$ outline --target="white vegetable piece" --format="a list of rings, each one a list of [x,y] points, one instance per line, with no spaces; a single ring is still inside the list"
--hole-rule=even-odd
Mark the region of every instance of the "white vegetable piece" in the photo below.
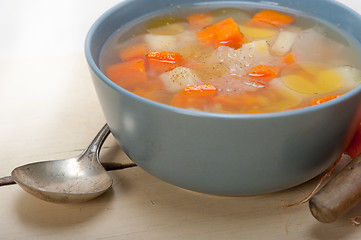
[[[357,86],[361,81],[361,72],[359,69],[349,66],[340,66],[342,67],[337,67],[335,70],[339,72],[343,78],[344,82],[344,86],[347,88],[353,88]]]
[[[297,33],[292,32],[288,31],[281,31],[277,37],[277,38],[272,47],[271,50],[272,53],[279,56],[282,56],[289,52],[291,49],[296,40],[297,36]]]
[[[172,51],[175,49],[177,40],[175,36],[171,35],[162,35],[150,34],[146,34],[145,36],[145,40],[146,44],[151,51]]]
[[[266,40],[257,40],[259,41],[255,41],[247,43],[242,45],[242,48],[241,48],[236,51],[245,52],[249,52],[246,54],[252,57],[255,55],[259,56],[263,58],[268,58],[270,55],[269,48],[268,44]]]
[[[172,70],[161,74],[160,77],[165,87],[168,91],[175,92],[182,90],[188,86],[194,85],[202,83],[202,82],[198,77],[191,69],[184,67],[178,67]]]
[[[292,53],[297,57],[297,62],[323,62],[331,65],[338,66],[342,66],[344,63],[344,56],[347,56],[349,50],[346,46],[337,41],[333,40],[325,34],[322,30],[317,27],[313,27],[300,32],[292,48]]]

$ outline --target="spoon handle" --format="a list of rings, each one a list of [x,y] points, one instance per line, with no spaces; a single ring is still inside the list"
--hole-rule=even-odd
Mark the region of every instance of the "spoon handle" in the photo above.
[[[8,176],[0,178],[0,186],[10,185],[15,184],[15,182],[11,176]]]
[[[321,222],[328,223],[335,221],[338,217],[345,213],[361,201],[361,155],[356,156],[350,163],[335,176],[318,192],[310,199],[309,204],[311,212],[315,218]]]
[[[105,140],[110,133],[109,125],[105,124],[92,141],[89,145],[83,152],[81,155],[82,156],[86,156],[89,158],[94,158],[94,153],[96,157],[97,156],[98,156],[100,150]],[[97,160],[99,161],[98,158]]]

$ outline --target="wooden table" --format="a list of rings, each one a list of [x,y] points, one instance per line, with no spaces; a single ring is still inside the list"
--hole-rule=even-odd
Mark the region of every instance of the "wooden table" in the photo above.
[[[206,195],[184,190],[161,181],[136,167],[111,172],[114,182],[112,189],[99,198],[85,203],[65,205],[46,202],[38,199],[26,193],[17,185],[0,186],[0,239],[184,239],[361,239],[361,228],[353,226],[349,218],[361,214],[361,204],[332,224],[323,224],[316,221],[309,212],[308,204],[287,207],[286,205],[299,201],[313,189],[319,178],[285,191],[259,196],[226,198]],[[90,77],[83,51],[83,43],[88,29],[98,16],[119,1],[113,0],[77,0],[49,1],[1,0],[0,5],[0,133],[0,177],[9,175],[14,167],[30,162],[63,158],[74,156],[82,151],[105,122]],[[103,162],[130,162],[111,136],[104,145],[101,156]],[[357,0],[340,0],[361,13],[361,2]]]

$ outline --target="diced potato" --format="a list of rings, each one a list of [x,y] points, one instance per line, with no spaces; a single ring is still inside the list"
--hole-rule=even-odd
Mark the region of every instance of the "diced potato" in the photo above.
[[[162,35],[150,34],[146,34],[145,36],[145,40],[146,44],[151,51],[174,51],[176,44],[177,41],[175,36],[171,35]]]
[[[342,86],[342,77],[340,73],[333,69],[328,69],[323,67],[312,65],[309,66],[303,65],[303,69],[310,75],[306,76],[298,75],[296,71],[294,74],[288,74],[282,77],[283,84],[289,88],[297,92],[307,94],[322,94],[329,93],[338,89]]]
[[[160,75],[160,79],[161,79],[166,89],[171,92],[176,92],[182,90],[188,86],[194,85],[202,83],[202,82],[198,77],[191,69],[184,67],[178,67],[170,71],[164,73]]]
[[[271,49],[272,53],[276,54],[274,55],[282,56],[288,53],[291,49],[296,40],[297,36],[297,34],[293,32],[285,31],[281,31],[278,36],[276,40]]]
[[[270,38],[276,35],[277,34],[277,30],[274,28],[263,28],[244,26],[238,26],[240,27],[240,31],[248,38],[257,39],[265,39]]]
[[[270,55],[269,47],[267,41],[265,40],[257,40],[259,41],[254,41],[249,43],[243,44],[242,48],[240,50],[242,51],[247,50],[251,52],[256,52],[254,53],[263,57],[269,57]]]

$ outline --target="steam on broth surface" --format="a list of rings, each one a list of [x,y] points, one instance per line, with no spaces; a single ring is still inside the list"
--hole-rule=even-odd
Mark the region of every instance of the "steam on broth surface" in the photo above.
[[[338,97],[357,86],[361,79],[359,45],[353,38],[323,22],[295,12],[255,8],[254,6],[225,8],[210,5],[206,8],[185,7],[148,18],[144,18],[124,29],[113,34],[103,47],[100,58],[100,67],[110,80],[127,90],[148,99],[181,108],[220,113],[266,113],[297,109],[325,102]]]

